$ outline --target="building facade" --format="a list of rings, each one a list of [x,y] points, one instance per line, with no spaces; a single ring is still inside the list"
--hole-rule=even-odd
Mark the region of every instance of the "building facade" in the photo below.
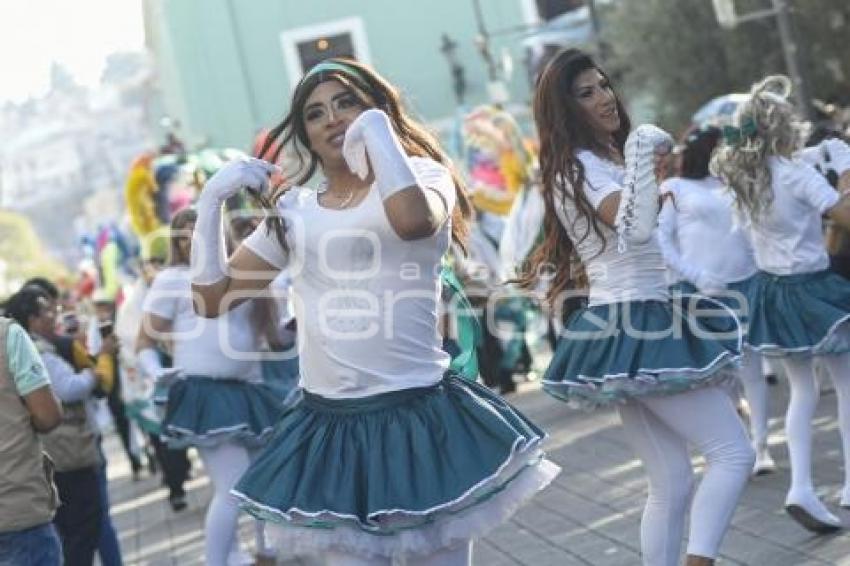
[[[191,145],[249,147],[257,131],[277,123],[286,112],[290,95],[306,68],[331,55],[347,55],[372,65],[402,90],[416,114],[439,129],[450,123],[459,105],[458,90],[462,91],[464,104],[468,106],[496,99],[528,107],[529,81],[524,63],[536,48],[529,36],[542,20],[558,13],[555,1],[527,0],[360,0],[356,2],[330,0],[145,0],[146,39],[157,67],[159,85],[168,115],[180,125],[179,134]],[[482,54],[479,40],[482,22],[488,37],[489,64]],[[451,72],[450,59],[462,70],[460,79]],[[577,3],[561,0],[565,10]]]

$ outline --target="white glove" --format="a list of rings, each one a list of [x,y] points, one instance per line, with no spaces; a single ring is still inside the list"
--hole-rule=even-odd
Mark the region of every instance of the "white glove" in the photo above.
[[[148,377],[148,378],[155,379],[160,372],[164,369],[160,361],[159,354],[152,348],[144,348],[138,352],[137,357],[138,366],[141,373]]]
[[[260,159],[244,157],[227,163],[206,182],[200,195],[199,201],[211,199],[221,203],[241,190],[247,188],[262,194],[268,189],[270,176],[274,173],[281,173],[280,167]]]
[[[270,174],[282,172],[280,167],[259,159],[251,158],[241,158],[227,163],[206,182],[197,203],[198,216],[195,224],[191,249],[192,282],[201,285],[212,285],[226,276],[226,261],[221,222],[221,207],[225,200],[245,188],[261,194],[268,189]]]
[[[655,174],[655,155],[669,152],[673,142],[670,135],[654,125],[644,124],[636,128],[627,139],[624,151],[626,176],[615,223],[618,234],[618,249],[621,253],[627,249],[627,243],[641,244],[649,240],[655,227],[658,213],[658,186]]]
[[[346,131],[343,147],[343,155],[351,171],[364,180],[368,175],[370,162],[375,176],[375,183],[383,201],[400,190],[419,184],[409,159],[396,135],[389,118],[382,110],[372,108],[366,111],[356,118]]]
[[[143,374],[152,379],[154,383],[153,401],[156,403],[163,403],[167,401],[168,390],[173,383],[183,375],[183,369],[177,367],[165,368],[161,365],[159,354],[152,348],[145,348],[140,351],[137,356],[138,364],[140,370]]]

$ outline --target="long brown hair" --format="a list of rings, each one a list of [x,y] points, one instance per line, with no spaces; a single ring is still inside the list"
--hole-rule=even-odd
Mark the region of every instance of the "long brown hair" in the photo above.
[[[607,79],[607,74],[585,53],[576,49],[565,49],[553,57],[537,79],[534,96],[533,113],[540,141],[541,190],[545,205],[543,240],[530,255],[518,278],[519,285],[526,289],[534,289],[545,269],[554,273],[546,297],[550,304],[564,290],[586,287],[586,276],[575,250],[577,242],[573,242],[556,214],[556,198],[560,198],[562,208],[568,199],[574,203],[579,215],[587,220],[587,231],[580,237],[579,242],[588,236],[591,229],[606,243],[594,210],[587,199],[584,189],[585,172],[582,162],[575,156],[578,150],[587,149],[601,155],[607,154],[608,149],[596,134],[592,125],[573,95],[573,84],[578,75],[587,70],[595,69]],[[616,145],[621,152],[630,129],[630,120],[620,99],[615,92],[616,105],[620,120],[620,128],[613,136]]]
[[[172,266],[189,265],[191,251],[184,257],[179,247],[178,243],[180,239],[187,239],[191,246],[192,238],[192,233],[187,231],[186,228],[189,224],[194,224],[197,219],[197,213],[195,209],[187,207],[181,210],[174,215],[170,223],[168,256],[167,265]]]
[[[333,58],[325,61],[334,65],[317,72],[308,72],[297,86],[293,95],[289,112],[282,121],[269,132],[259,153],[273,163],[278,160],[282,151],[290,147],[298,162],[298,169],[292,180],[274,191],[270,201],[261,200],[261,204],[270,212],[274,210],[272,204],[290,187],[304,184],[313,176],[320,165],[319,157],[310,149],[304,121],[304,107],[309,96],[320,83],[331,80],[337,81],[351,93],[365,107],[373,107],[384,111],[388,116],[405,152],[410,156],[429,157],[447,167],[453,179],[456,190],[456,205],[452,214],[452,238],[465,252],[469,229],[467,223],[472,215],[472,207],[463,183],[451,161],[442,150],[434,137],[406,112],[397,89],[367,65],[346,58]],[[283,219],[271,213],[269,219],[282,246],[287,249]]]

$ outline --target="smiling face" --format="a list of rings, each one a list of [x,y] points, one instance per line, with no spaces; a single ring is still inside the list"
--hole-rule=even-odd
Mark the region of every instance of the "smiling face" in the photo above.
[[[590,68],[577,75],[572,85],[572,94],[599,139],[605,139],[619,130],[621,122],[617,106],[617,101],[613,90],[607,78],[594,68]]]
[[[328,80],[317,85],[306,99],[303,114],[303,120],[308,143],[310,148],[325,166],[331,165],[343,161],[342,149],[346,128],[367,108],[356,95],[336,80]]]

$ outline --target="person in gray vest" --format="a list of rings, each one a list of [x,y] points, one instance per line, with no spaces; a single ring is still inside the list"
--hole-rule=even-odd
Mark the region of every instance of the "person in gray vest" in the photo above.
[[[62,551],[58,535],[52,523],[58,500],[52,477],[52,465],[43,453],[38,434],[50,431],[59,425],[62,415],[60,405],[53,393],[46,369],[32,341],[20,326],[8,318],[0,317],[0,564],[14,566],[54,566],[62,563]]]
[[[56,302],[44,290],[34,286],[25,286],[8,300],[7,313],[26,329],[40,354],[56,395],[62,403],[63,417],[58,428],[42,437],[45,449],[55,465],[55,479],[61,503],[54,520],[62,542],[63,554],[66,566],[92,566],[98,542],[103,511],[97,473],[101,461],[97,444],[97,434],[86,405],[102,377],[91,369],[75,370],[57,351],[51,340],[55,332],[57,307]],[[114,346],[114,342],[104,342],[105,345]]]

